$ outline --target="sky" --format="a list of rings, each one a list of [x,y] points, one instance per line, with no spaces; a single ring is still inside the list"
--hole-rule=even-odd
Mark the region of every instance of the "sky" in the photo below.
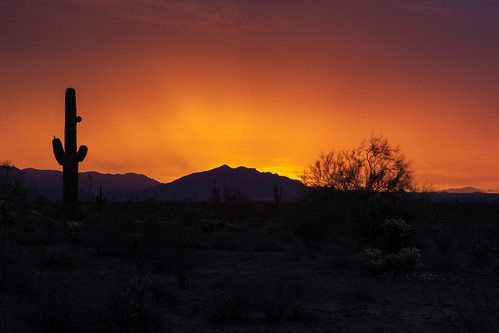
[[[471,186],[499,193],[499,20],[499,2],[495,0],[190,0],[0,0],[0,160],[11,160],[18,168],[60,169],[52,153],[51,138],[64,136],[64,92],[68,86],[76,89],[77,113],[84,119],[78,126],[78,145],[87,144],[89,151],[79,170],[109,173],[137,172],[165,182],[193,173],[224,165],[250,167],[295,178],[324,152],[355,147],[372,133],[385,136],[393,145],[398,145],[412,164],[418,184],[436,189]]]

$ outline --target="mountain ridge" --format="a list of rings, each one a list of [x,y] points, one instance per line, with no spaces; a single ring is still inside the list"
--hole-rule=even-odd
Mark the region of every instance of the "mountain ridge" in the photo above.
[[[445,193],[459,194],[460,193],[466,194],[479,193],[486,193],[486,192],[480,189],[470,186],[465,186],[467,187],[451,188],[450,188],[438,191],[438,192]]]
[[[78,195],[81,200],[95,200],[95,196],[102,187],[104,197],[113,201],[123,201],[131,199],[144,200],[150,198],[165,200],[205,201],[211,198],[214,180],[222,198],[228,199],[232,195],[241,195],[252,200],[273,200],[273,186],[278,186],[282,188],[282,200],[293,200],[299,197],[306,187],[300,181],[269,172],[261,172],[254,168],[240,166],[233,168],[224,164],[213,169],[191,173],[168,183],[163,183],[141,174],[133,173],[118,174],[102,173],[95,171],[79,172],[79,184]],[[19,169],[14,167],[12,174],[21,179],[27,185],[31,185],[38,189],[38,193],[50,200],[62,200],[62,171],[56,170],[44,170],[32,168]]]
[[[253,200],[273,200],[273,185],[282,187],[282,200],[294,200],[298,198],[306,187],[301,181],[294,180],[284,176],[268,172],[261,172],[254,168],[249,168],[242,166],[232,168],[225,164],[213,169],[194,173],[181,177],[169,183],[159,185],[145,191],[140,191],[136,194],[141,198],[147,197],[147,195],[155,197],[160,200],[176,200],[205,201],[210,199],[214,185],[219,189],[222,197],[233,195],[238,191]]]
[[[87,171],[79,173],[79,200],[94,200],[96,195],[102,186],[104,196],[110,200],[120,201],[132,199],[144,200],[150,198],[161,200],[174,200],[203,201],[210,200],[214,184],[220,191],[221,196],[228,197],[238,192],[253,200],[273,200],[273,186],[275,185],[283,188],[283,200],[293,200],[299,197],[306,187],[300,181],[269,172],[261,172],[254,168],[240,166],[233,168],[225,164],[209,170],[194,172],[167,183],[160,182],[145,175],[131,172],[121,174],[103,173],[96,171]],[[11,174],[23,180],[26,185],[33,185],[38,189],[38,193],[50,200],[62,200],[62,170],[46,170],[31,168],[18,169],[14,167]],[[455,188],[450,188],[437,191],[436,193],[454,195],[465,194],[487,194],[483,190],[470,186]]]

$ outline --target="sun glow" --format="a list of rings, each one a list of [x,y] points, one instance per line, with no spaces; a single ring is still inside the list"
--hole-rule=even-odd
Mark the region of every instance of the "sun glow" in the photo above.
[[[84,119],[78,126],[78,143],[88,145],[89,153],[79,169],[113,173],[138,172],[163,181],[223,165],[244,166],[296,178],[323,152],[355,147],[373,132],[385,136],[413,161],[418,182],[443,187],[473,186],[499,191],[497,172],[499,155],[493,153],[499,144],[497,104],[499,48],[495,38],[499,32],[494,11],[484,11],[479,1],[464,16],[452,9],[431,13],[397,5],[379,6],[368,1],[330,1],[312,6],[304,1],[270,1],[263,11],[260,2],[230,2],[168,1],[154,10],[136,1],[66,1],[64,7],[57,3],[45,5],[29,0],[2,7],[4,20],[0,20],[2,79],[0,83],[0,160],[10,159],[19,167],[54,169],[59,167],[52,155],[50,142],[54,134],[62,138],[64,131],[64,92],[67,87],[76,88],[77,112]]]

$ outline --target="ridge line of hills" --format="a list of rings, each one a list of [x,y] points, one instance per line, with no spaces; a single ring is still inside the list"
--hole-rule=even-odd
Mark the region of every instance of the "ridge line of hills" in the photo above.
[[[225,164],[210,170],[191,173],[168,183],[163,183],[141,174],[133,173],[118,174],[102,173],[91,171],[79,173],[79,199],[84,200],[94,200],[101,186],[105,198],[112,201],[125,201],[131,199],[144,200],[150,198],[161,200],[196,201],[204,201],[211,199],[213,187],[213,180],[216,180],[216,185],[222,197],[238,196],[259,201],[273,200],[273,185],[282,186],[282,200],[291,201],[296,199],[305,191],[306,186],[299,181],[268,172],[261,172],[255,169],[241,166],[232,168]],[[49,200],[62,200],[62,171],[56,170],[42,170],[31,168],[19,169],[14,167],[11,173],[23,181],[26,185],[30,185],[37,189],[38,193]],[[469,187],[444,189],[433,193],[436,198],[451,198],[457,195],[486,195],[489,194],[477,188],[468,186]]]
[[[300,181],[268,172],[260,172],[255,169],[241,166],[234,168],[225,165],[216,168],[187,175],[168,183],[163,183],[141,174],[134,173],[118,174],[105,174],[94,171],[79,172],[79,191],[78,195],[81,200],[93,200],[101,187],[105,198],[112,201],[124,201],[133,198],[139,200],[154,198],[159,200],[198,201],[210,200],[212,194],[214,178],[221,196],[241,196],[253,200],[273,200],[273,185],[282,186],[282,200],[289,201],[298,198],[303,192],[306,187]],[[31,168],[20,169],[14,168],[12,174],[20,178],[25,184],[34,186],[39,194],[50,200],[62,200],[62,171],[54,170],[42,170]]]

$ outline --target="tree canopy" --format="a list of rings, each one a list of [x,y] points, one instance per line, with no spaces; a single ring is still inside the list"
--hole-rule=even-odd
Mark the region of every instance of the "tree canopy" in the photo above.
[[[357,148],[337,152],[333,150],[327,154],[321,153],[319,157],[301,177],[303,182],[308,186],[315,187],[327,187],[334,190],[349,191],[389,192],[410,191],[415,189],[414,174],[411,164],[405,157],[398,146],[392,146],[385,137],[371,135],[368,139],[364,139]]]

